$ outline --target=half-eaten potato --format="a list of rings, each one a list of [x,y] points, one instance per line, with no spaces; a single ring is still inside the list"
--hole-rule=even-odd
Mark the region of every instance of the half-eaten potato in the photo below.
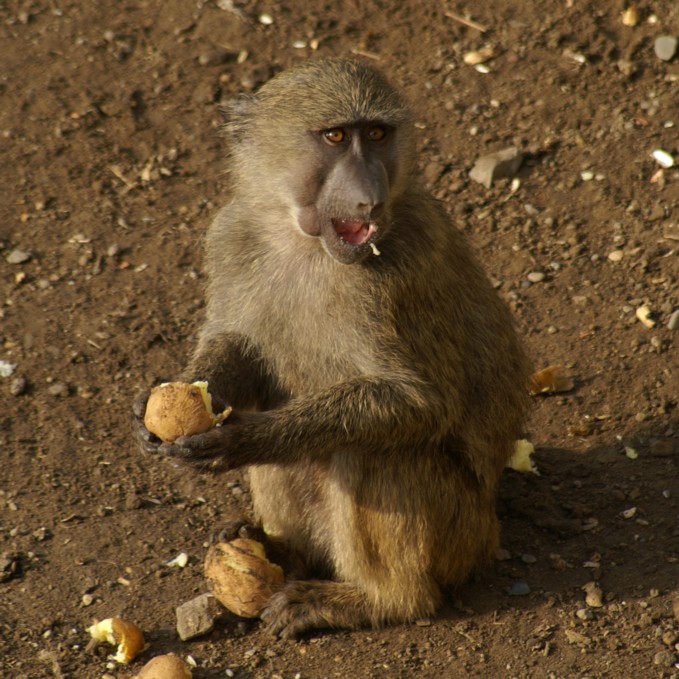
[[[229,542],[220,542],[211,546],[206,556],[205,569],[206,576],[216,599],[232,612],[242,617],[255,618],[263,611],[273,594],[282,588],[284,581],[284,571],[277,565],[267,560],[263,544],[254,540],[245,538],[237,538]]]
[[[188,436],[205,432],[224,421],[233,410],[229,407],[217,416],[212,409],[212,397],[208,390],[208,382],[200,381],[191,384],[175,382],[161,384],[152,390],[147,403],[144,421],[146,428],[165,442],[172,442],[182,436]]]

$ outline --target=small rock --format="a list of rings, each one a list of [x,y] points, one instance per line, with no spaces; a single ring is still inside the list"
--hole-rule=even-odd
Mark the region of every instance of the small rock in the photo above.
[[[645,304],[636,309],[635,313],[636,317],[645,327],[649,328],[653,328],[655,325],[655,321],[652,317],[652,313],[650,307]]]
[[[582,590],[586,592],[585,603],[590,607],[603,607],[603,592],[597,583],[593,582],[589,582],[582,587]]]
[[[542,272],[529,272],[527,275],[527,279],[532,283],[537,283],[542,282],[545,278],[545,274]]]
[[[657,57],[664,61],[670,61],[675,55],[677,50],[678,40],[673,36],[659,36],[654,43],[654,50]]]
[[[571,629],[565,629],[565,635],[569,644],[587,645],[591,642],[589,638]]]
[[[673,653],[667,650],[661,650],[654,655],[653,661],[655,665],[662,667],[668,668],[673,666],[675,659],[675,657]]]
[[[52,534],[50,530],[44,526],[35,530],[32,534],[35,539],[40,542],[45,541],[51,538]]]
[[[633,5],[623,11],[621,18],[622,23],[626,26],[631,27],[636,26],[639,22],[639,13],[637,7]]]
[[[90,594],[86,593],[81,597],[81,601],[83,606],[86,607],[90,606],[94,601],[94,597]]]
[[[216,66],[224,64],[230,61],[235,61],[238,57],[239,52],[225,49],[215,49],[201,54],[198,58],[198,61],[201,66]]]
[[[516,147],[510,147],[500,151],[480,157],[476,161],[474,166],[470,172],[470,176],[473,180],[482,184],[490,189],[495,180],[503,178],[511,178],[515,175],[522,163],[523,156]]]
[[[119,244],[115,243],[112,243],[107,249],[107,256],[111,258],[117,257],[120,253],[122,249]]]
[[[495,49],[489,45],[478,50],[467,52],[463,55],[463,60],[466,64],[474,66],[481,64],[495,57]]]
[[[673,646],[677,642],[678,636],[676,632],[672,630],[668,630],[662,634],[662,641],[665,645],[669,646]]]
[[[21,264],[26,262],[30,260],[33,255],[29,252],[18,249],[14,249],[7,255],[6,260],[9,264]]]
[[[626,59],[619,59],[616,65],[622,74],[628,77],[632,76],[636,73],[637,69],[636,65],[632,62]]]
[[[608,255],[608,259],[613,262],[619,262],[623,259],[624,253],[622,250],[612,250]]]
[[[675,330],[679,329],[679,308],[672,313],[668,322],[668,326],[667,327],[671,330]]]
[[[672,223],[670,224],[666,224],[663,228],[663,238],[670,240],[679,240],[679,223]]]
[[[5,552],[5,553],[0,554],[0,582],[4,582],[9,580],[14,577],[21,575],[20,556],[17,554]]]
[[[667,169],[674,167],[675,163],[674,157],[668,152],[661,149],[656,149],[651,154],[654,159],[662,168]],[[657,205],[653,208],[657,215],[656,219],[663,218],[665,213],[662,206]]]
[[[177,632],[181,640],[185,641],[208,633],[213,629],[216,619],[219,615],[219,606],[214,596],[209,593],[205,593],[181,605],[176,608],[177,626]]]
[[[50,395],[61,398],[68,396],[68,388],[64,383],[56,382],[48,387],[47,391]]]
[[[25,393],[27,389],[28,384],[27,379],[21,376],[17,376],[11,381],[10,386],[10,394],[13,396],[19,396]]]
[[[5,378],[10,377],[13,373],[17,367],[17,364],[11,363],[4,360],[0,360],[0,377]]]
[[[531,590],[530,586],[524,582],[515,582],[508,590],[508,594],[511,596],[525,596],[530,594]]]
[[[533,564],[537,562],[537,557],[531,554],[526,553],[521,555],[521,561],[526,564]]]
[[[594,615],[591,609],[587,608],[584,608],[577,610],[576,615],[579,619],[585,621],[593,619]]]

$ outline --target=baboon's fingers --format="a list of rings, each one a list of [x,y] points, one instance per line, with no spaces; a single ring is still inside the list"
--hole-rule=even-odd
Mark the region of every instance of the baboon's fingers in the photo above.
[[[202,466],[209,461],[224,457],[228,448],[228,434],[225,427],[218,427],[201,434],[181,437],[170,443],[165,443],[160,446],[161,453],[180,462]]]
[[[156,454],[161,444],[160,439],[149,431],[144,424],[144,416],[149,395],[147,391],[135,401],[132,408],[133,413],[132,424],[133,435],[140,450],[145,453]]]

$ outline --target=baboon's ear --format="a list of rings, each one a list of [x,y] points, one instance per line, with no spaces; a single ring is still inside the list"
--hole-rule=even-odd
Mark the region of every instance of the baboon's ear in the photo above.
[[[222,128],[223,133],[230,142],[239,142],[243,137],[259,101],[256,96],[246,95],[242,94],[237,98],[232,100],[221,109],[224,120]]]

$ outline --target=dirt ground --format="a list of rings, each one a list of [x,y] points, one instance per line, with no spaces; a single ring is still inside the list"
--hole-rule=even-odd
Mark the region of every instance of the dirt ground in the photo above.
[[[679,4],[674,0],[640,0],[635,26],[622,23],[623,0],[489,0],[485,3],[427,0],[342,1],[177,0],[101,3],[66,0],[0,1],[0,277],[0,364],[9,375],[0,379],[0,676],[18,678],[130,676],[151,656],[171,650],[194,659],[198,677],[679,677],[679,331],[667,327],[679,301],[679,171],[662,167],[650,154],[659,148],[679,158],[679,57],[664,62],[653,51],[658,35],[679,35]],[[178,373],[193,345],[202,314],[201,236],[224,195],[219,103],[254,87],[282,68],[312,56],[354,54],[379,65],[403,88],[417,113],[422,178],[469,238],[512,311],[537,368],[561,363],[576,377],[572,392],[535,398],[529,432],[541,476],[507,471],[498,505],[505,553],[487,572],[456,592],[436,618],[376,631],[317,633],[297,643],[272,640],[257,624],[227,617],[206,637],[182,643],[175,633],[175,607],[207,589],[201,571],[207,544],[216,529],[248,506],[247,482],[238,473],[206,478],[143,458],[133,447],[129,431],[130,404],[140,390]],[[86,653],[88,625],[115,614],[141,625],[151,647],[128,669],[109,664],[106,648]],[[477,156],[513,145],[527,154],[517,181],[501,180],[488,190],[468,177]],[[465,63],[464,54],[489,44],[496,54],[481,70]],[[603,597],[587,606],[585,585],[597,582]],[[184,569],[164,565],[182,551],[191,557]],[[645,327],[635,312],[647,304],[655,327]],[[479,23],[475,28],[445,14],[446,10]]]

